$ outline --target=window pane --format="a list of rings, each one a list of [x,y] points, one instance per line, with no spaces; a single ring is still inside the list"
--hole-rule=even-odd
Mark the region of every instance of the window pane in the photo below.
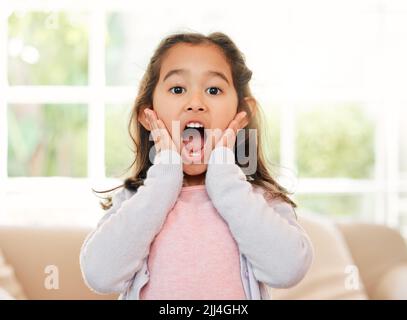
[[[194,15],[186,15],[184,10],[180,10],[170,2],[162,2],[160,10],[150,10],[149,14],[145,14],[144,10],[124,12],[108,12],[107,17],[106,62],[106,81],[107,85],[119,86],[120,85],[137,86],[142,78],[153,52],[156,48],[164,36],[168,36],[168,32],[175,32],[180,31],[185,28],[200,30],[208,29],[200,23],[205,21],[207,26],[213,29],[214,21],[222,21],[218,14],[213,14],[219,11],[220,2],[213,10],[210,6],[200,9],[198,21]],[[199,28],[193,28],[195,24],[199,24]],[[184,4],[193,6],[190,1]],[[195,8],[192,9],[196,12]]]
[[[106,105],[105,131],[106,137],[105,143],[106,173],[106,177],[122,178],[127,175],[126,169],[131,165],[134,159],[133,148],[134,150],[133,143],[128,133],[128,123],[132,105]]]
[[[106,62],[106,81],[107,85],[137,85],[143,74],[147,65],[150,53],[147,49],[148,45],[153,45],[151,37],[149,37],[149,30],[143,29],[143,23],[147,23],[142,16],[134,16],[134,14],[118,13],[110,13],[107,17]]]
[[[10,85],[82,85],[87,84],[88,70],[88,49],[87,18],[84,14],[55,12],[30,12],[24,13],[15,11],[9,18],[8,61],[8,77]]]
[[[9,105],[8,110],[8,173],[9,177],[20,176],[60,176],[81,177],[86,176],[87,170],[87,107],[83,105],[62,105],[46,104],[44,105]]]
[[[265,124],[264,129],[266,138],[263,142],[264,150],[267,156],[271,160],[272,164],[276,165],[280,164],[280,113],[280,107],[270,104],[264,106],[260,106],[264,109],[265,120]]]
[[[311,177],[320,178],[332,177],[362,179],[374,177],[374,145],[375,141],[374,132],[374,120],[366,109],[357,104],[350,104],[346,105],[320,105],[310,108],[299,110],[297,116],[297,154],[296,152],[299,174],[300,177]]]
[[[370,194],[359,194],[355,195],[345,194],[301,194],[294,197],[300,211],[301,210],[308,211],[314,213],[323,215],[329,217],[345,220],[349,218],[354,219],[368,221],[373,219],[375,212],[374,210],[375,206],[375,197]]]
[[[399,221],[400,229],[405,237],[407,238],[407,193],[403,192],[405,193],[400,193],[399,200],[400,210]]]
[[[405,180],[407,180],[407,112],[405,108],[407,107],[407,106],[403,106],[403,109],[401,110],[400,123],[400,164],[401,178]]]

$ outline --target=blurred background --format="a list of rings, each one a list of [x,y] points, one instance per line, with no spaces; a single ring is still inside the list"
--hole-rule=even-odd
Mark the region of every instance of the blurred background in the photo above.
[[[32,1],[2,0],[0,6],[0,224],[75,225],[94,226],[103,213],[91,188],[102,190],[120,185],[132,160],[132,147],[127,131],[127,123],[138,85],[153,51],[163,37],[173,32],[188,31],[206,33],[221,31],[229,35],[245,55],[248,66],[253,72],[251,88],[267,116],[269,142],[267,149],[279,181],[292,191],[300,209],[341,220],[376,222],[399,228],[403,235],[407,235],[407,16],[407,2],[390,0],[272,1],[206,1],[198,3],[187,1],[153,1],[141,2],[111,1]]]
[[[98,198],[91,189],[104,190],[119,186],[128,174],[133,158],[132,144],[127,131],[129,116],[139,85],[152,53],[162,38],[177,32],[198,32],[206,34],[217,31],[228,34],[244,54],[248,66],[253,72],[251,87],[267,118],[266,149],[273,176],[291,192],[298,205],[299,222],[311,238],[315,251],[315,259],[309,272],[300,284],[289,290],[272,290],[274,299],[407,299],[407,122],[407,2],[403,0],[363,0],[207,1],[43,0],[0,0],[0,299],[116,299],[117,295],[97,295],[84,284],[79,264],[79,252],[86,235],[93,230],[103,214]]]

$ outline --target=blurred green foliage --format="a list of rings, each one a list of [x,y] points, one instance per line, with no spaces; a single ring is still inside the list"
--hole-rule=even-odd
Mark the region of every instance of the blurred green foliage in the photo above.
[[[107,105],[105,109],[106,110],[105,125],[105,148],[106,170],[106,177],[120,178],[128,174],[127,169],[132,163],[134,159],[133,151],[134,147],[128,132],[128,123],[131,109],[131,105]]]
[[[88,80],[88,31],[87,20],[85,14],[56,12],[32,12],[28,13],[13,13],[9,18],[9,40],[14,46],[13,55],[9,55],[8,66],[8,77],[10,85],[86,85]],[[36,57],[35,51],[38,53],[37,63],[27,62],[26,54]]]
[[[87,173],[87,105],[65,105],[45,104],[47,105],[9,105],[8,110],[8,175],[12,177],[17,176],[62,176],[85,177]]]
[[[264,148],[265,152],[270,160],[272,164],[278,165],[280,162],[280,108],[274,105],[270,105],[264,111],[265,121],[265,125],[262,129],[264,133]]]
[[[117,13],[108,14],[107,23],[106,48],[106,85],[128,85],[123,77],[121,70],[122,66],[123,52],[125,44],[125,32],[121,14]]]
[[[301,177],[328,178],[340,177],[345,178],[364,179],[373,178],[374,172],[374,145],[375,141],[374,126],[374,121],[368,117],[366,112],[359,104],[348,104],[344,105],[318,105],[305,111],[300,111],[297,115],[297,136],[296,140],[297,144],[297,160],[299,175]]]
[[[374,213],[374,196],[370,195],[356,194],[358,195],[346,194],[300,194],[293,197],[300,210],[306,209],[311,212],[325,215],[333,217],[347,217],[352,216],[352,218],[358,218],[362,219],[367,216],[371,217]]]

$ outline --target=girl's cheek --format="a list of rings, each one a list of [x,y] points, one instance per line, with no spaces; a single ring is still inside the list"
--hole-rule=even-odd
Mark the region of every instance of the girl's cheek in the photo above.
[[[181,130],[178,128],[180,127],[179,120],[173,118],[169,118],[169,119],[164,121],[165,124],[168,130],[168,131],[172,132],[177,130]]]

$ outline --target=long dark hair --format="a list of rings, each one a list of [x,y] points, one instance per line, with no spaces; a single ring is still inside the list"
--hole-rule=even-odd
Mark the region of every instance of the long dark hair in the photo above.
[[[154,142],[149,139],[150,132],[144,128],[138,120],[138,115],[147,107],[153,105],[153,92],[158,82],[163,58],[170,48],[179,43],[185,43],[193,45],[215,45],[221,49],[231,68],[234,86],[238,96],[238,105],[237,112],[246,111],[250,120],[248,125],[244,128],[245,142],[245,150],[249,149],[249,129],[256,129],[257,134],[257,165],[255,173],[247,177],[249,182],[264,189],[266,198],[271,199],[278,198],[290,204],[295,208],[296,204],[288,197],[288,191],[276,182],[270,174],[262,142],[263,138],[260,129],[264,129],[264,116],[258,102],[256,102],[256,112],[253,116],[244,98],[249,96],[255,100],[248,85],[253,73],[246,65],[244,55],[226,34],[219,32],[215,32],[206,36],[199,33],[178,33],[167,36],[159,44],[150,60],[149,64],[140,84],[135,102],[131,112],[128,127],[128,131],[134,144],[134,162],[129,166],[130,176],[124,180],[124,183],[112,189],[101,191],[92,190],[97,193],[107,193],[122,187],[132,191],[137,191],[138,187],[142,185],[148,170],[152,164],[149,159],[149,150],[154,147]],[[112,196],[107,196],[105,203],[101,202],[102,209],[108,210],[112,205]]]

